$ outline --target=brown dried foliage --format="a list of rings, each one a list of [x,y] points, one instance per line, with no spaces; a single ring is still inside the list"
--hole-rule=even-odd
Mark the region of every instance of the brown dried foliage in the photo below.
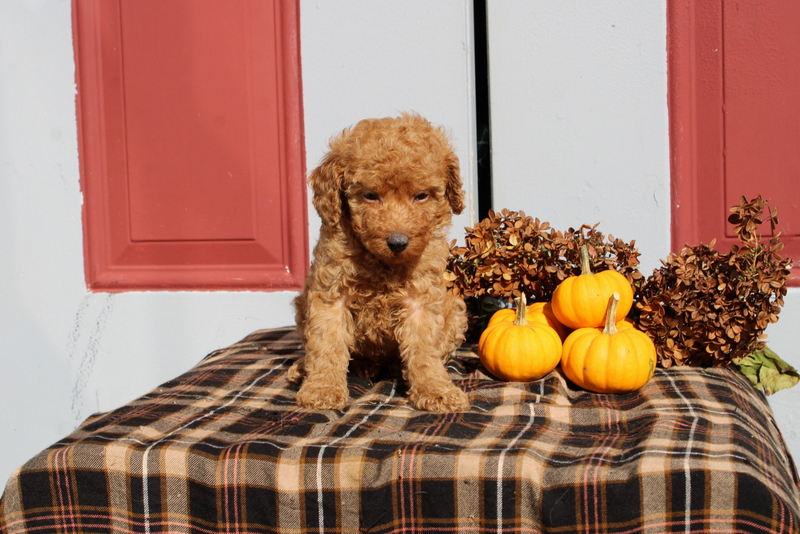
[[[555,288],[565,278],[581,273],[579,247],[588,243],[593,273],[616,268],[636,287],[644,281],[638,269],[639,253],[632,242],[626,243],[609,235],[607,241],[595,226],[584,225],[577,229],[570,228],[566,232],[556,231],[547,223],[518,212],[505,210],[498,212],[490,211],[488,217],[471,228],[466,228],[465,247],[452,246],[448,267],[448,282],[455,292],[464,296],[469,305],[474,326],[483,308],[480,301],[486,296],[507,301],[520,296],[524,292],[529,301],[549,301]]]
[[[776,208],[764,216],[765,202],[760,196],[750,201],[743,197],[729,218],[740,241],[726,255],[713,248],[715,243],[687,246],[677,254],[673,253],[646,280],[638,270],[639,254],[633,241],[628,243],[609,235],[607,241],[594,224],[561,232],[552,229],[549,224],[514,211],[490,212],[487,218],[466,231],[466,247],[451,246],[447,277],[452,290],[464,296],[470,309],[472,334],[478,333],[485,315],[497,310],[483,302],[488,297],[508,302],[524,292],[530,301],[549,301],[556,286],[567,277],[580,274],[580,244],[589,244],[593,273],[613,268],[625,275],[634,288],[634,307],[629,315],[653,340],[656,346],[659,365],[725,366],[764,347],[764,331],[768,325],[777,321],[787,291],[786,282],[790,273],[791,261],[779,255],[784,246],[775,230],[778,221]],[[764,222],[769,222],[771,239],[763,240],[757,231]]]
[[[655,341],[660,365],[724,366],[730,364],[732,359],[742,357],[764,347],[764,331],[769,324],[776,322],[787,291],[786,282],[790,272],[790,261],[779,254],[783,247],[779,233],[775,233],[778,212],[774,208],[765,219],[770,223],[772,237],[764,243],[757,231],[765,220],[763,215],[766,203],[760,196],[750,201],[743,196],[738,206],[731,207],[732,214],[729,218],[741,244],[733,246],[729,253],[723,254],[713,248],[715,243],[687,246],[678,253],[672,253],[638,290],[636,307],[639,325]]]

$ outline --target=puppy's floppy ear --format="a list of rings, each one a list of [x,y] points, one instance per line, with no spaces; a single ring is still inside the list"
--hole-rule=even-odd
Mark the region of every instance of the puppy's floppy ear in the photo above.
[[[344,167],[340,162],[339,158],[335,151],[331,151],[325,157],[322,162],[310,175],[308,180],[313,192],[313,204],[322,221],[323,225],[336,227],[340,224],[342,215],[342,202],[341,193],[344,181]]]
[[[446,181],[445,195],[449,203],[452,213],[456,215],[460,214],[464,208],[464,192],[463,190],[459,164],[457,156],[451,152],[446,159],[447,172]]]

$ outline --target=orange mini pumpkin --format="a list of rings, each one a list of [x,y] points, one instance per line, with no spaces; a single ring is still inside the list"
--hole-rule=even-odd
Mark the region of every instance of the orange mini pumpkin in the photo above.
[[[480,359],[484,366],[492,375],[507,381],[528,381],[538,379],[553,370],[560,362],[562,345],[560,338],[555,330],[543,322],[529,323],[526,318],[525,298],[523,294],[519,299],[515,299],[517,306],[515,311],[516,317],[513,322],[499,320],[486,328],[479,339],[478,352]]]
[[[619,294],[614,293],[608,303],[605,328],[581,328],[574,331],[569,335],[564,343],[561,362],[562,371],[574,384],[591,391],[601,393],[621,393],[634,391],[642,387],[653,375],[656,362],[656,350],[653,342],[646,334],[636,329],[627,321],[615,323],[614,319],[619,300]]]
[[[526,318],[530,321],[534,322],[543,321],[555,330],[556,330],[563,343],[569,333],[570,329],[568,328],[557,319],[552,309],[552,304],[549,302],[537,302],[528,306],[527,309]]]
[[[620,321],[627,315],[633,305],[633,288],[624,275],[614,270],[607,270],[592,274],[587,245],[582,245],[580,249],[582,274],[566,278],[556,288],[552,297],[552,309],[557,320],[569,328],[600,327],[604,324],[608,300],[615,291],[620,294],[620,300],[616,313],[615,320]]]
[[[542,323],[546,324],[555,330],[563,342],[569,332],[567,328],[557,320],[552,310],[552,305],[548,302],[537,302],[527,306],[525,316],[528,323]],[[487,328],[501,322],[514,322],[517,317],[517,308],[512,309],[506,308],[497,311],[492,315],[487,324]]]

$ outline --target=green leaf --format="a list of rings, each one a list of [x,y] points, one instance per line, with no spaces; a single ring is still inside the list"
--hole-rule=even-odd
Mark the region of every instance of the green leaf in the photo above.
[[[762,391],[767,395],[772,395],[778,391],[792,387],[800,381],[800,374],[790,365],[783,360],[774,352],[767,347],[757,350],[745,357],[733,359],[733,362],[739,369],[754,385],[758,389]]]

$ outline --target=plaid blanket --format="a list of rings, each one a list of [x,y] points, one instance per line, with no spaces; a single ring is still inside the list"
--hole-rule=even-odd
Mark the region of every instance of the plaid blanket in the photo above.
[[[14,532],[277,532],[284,533],[543,532],[630,533],[649,532],[800,533],[800,502],[796,469],[764,399],[734,370],[685,368],[662,370],[639,392],[621,395],[596,395],[575,388],[557,371],[533,383],[502,383],[484,374],[471,345],[464,345],[448,370],[473,401],[470,412],[443,415],[415,411],[406,403],[403,381],[350,379],[351,402],[345,411],[309,411],[295,407],[296,385],[287,383],[285,371],[303,350],[291,329],[258,331],[237,344],[208,356],[190,371],[124,407],[91,417],[75,432],[30,460],[9,480],[0,503],[0,530]]]

